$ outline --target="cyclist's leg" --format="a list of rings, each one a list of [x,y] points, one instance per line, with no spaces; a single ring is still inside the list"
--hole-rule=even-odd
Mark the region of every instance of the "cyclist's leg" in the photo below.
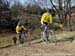
[[[27,42],[28,40],[26,34],[27,33],[25,29],[23,33],[24,35],[24,41]]]
[[[45,38],[46,43],[48,40],[49,42],[48,36],[49,38],[48,33],[48,26],[46,24],[44,30],[46,40]]]
[[[45,28],[45,24],[42,24],[41,28],[42,32],[41,31],[42,41],[45,41],[45,31],[44,33]]]
[[[45,41],[46,37],[45,39],[45,33],[43,32],[41,33],[42,37],[42,41]]]
[[[26,32],[22,31],[21,36],[21,44],[25,43],[24,42],[25,33]]]
[[[42,27],[43,32],[42,33],[43,41],[46,41],[47,43],[48,39],[48,25],[47,24],[43,24]]]
[[[21,31],[19,34],[19,41],[21,45]]]

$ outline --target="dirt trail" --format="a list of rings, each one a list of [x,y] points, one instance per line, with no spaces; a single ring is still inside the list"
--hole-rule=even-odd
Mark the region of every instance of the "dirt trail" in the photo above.
[[[62,56],[70,55],[68,56],[73,55],[75,56],[74,52],[75,54],[75,47],[74,46],[75,42],[74,40],[71,44],[71,42],[59,43],[58,44],[56,47],[54,44],[50,43],[52,44],[48,44],[40,43],[30,45],[26,45],[22,46],[18,45],[16,46],[12,46],[8,48],[0,49],[0,56],[57,56],[55,55],[60,56],[64,55]]]
[[[35,43],[30,45],[26,45],[22,46],[18,45],[14,46],[15,45],[11,46],[8,46],[1,49],[0,50],[0,56],[75,56],[75,40],[71,41],[73,42],[69,41],[62,41],[58,42],[56,46],[55,47],[54,43],[52,43],[44,44],[43,42]],[[55,36],[59,38],[58,39],[64,39],[66,35],[67,38],[71,36],[75,37],[75,34],[72,33],[75,33],[75,32],[69,32],[71,33],[65,33],[63,35],[63,33]],[[62,38],[60,38],[60,37],[61,37]]]

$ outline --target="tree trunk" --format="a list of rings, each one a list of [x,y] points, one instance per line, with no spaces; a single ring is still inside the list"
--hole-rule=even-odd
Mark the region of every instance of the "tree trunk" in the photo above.
[[[63,23],[63,17],[62,10],[63,12],[62,7],[62,0],[58,0],[59,6],[59,13],[58,14],[60,19],[60,23]]]

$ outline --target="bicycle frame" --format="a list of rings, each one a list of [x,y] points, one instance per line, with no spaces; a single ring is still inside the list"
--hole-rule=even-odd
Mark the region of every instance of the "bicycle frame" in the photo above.
[[[42,35],[44,41],[48,42],[49,41],[48,36],[48,26],[46,25],[44,25]]]
[[[24,40],[25,36],[25,32],[23,31],[21,32],[20,43],[23,44],[25,40],[25,38]]]
[[[42,34],[43,39],[47,42],[50,41],[50,42],[54,42],[56,46],[57,42],[56,39],[55,32],[50,30],[49,32],[48,27],[49,26],[45,26],[43,31]]]

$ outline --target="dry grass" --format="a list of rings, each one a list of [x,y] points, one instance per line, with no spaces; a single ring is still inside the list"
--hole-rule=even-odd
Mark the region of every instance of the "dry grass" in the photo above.
[[[70,38],[75,38],[75,31],[71,32],[62,31],[64,32],[60,32],[59,34],[56,34],[57,39],[58,39],[61,40],[59,39]]]
[[[12,45],[13,43],[12,36],[13,38],[14,34],[8,33],[4,34],[3,32],[1,35],[0,33],[0,47],[9,46],[7,45]]]
[[[58,42],[58,45],[56,46],[51,43],[50,44],[47,44],[47,45],[42,43],[36,43],[37,44],[27,45],[27,46],[20,47],[20,46],[13,46],[9,48],[3,48],[3,49],[0,49],[0,54],[1,56],[33,56],[32,54],[38,54],[39,56],[46,56],[44,54],[53,54],[51,56],[53,55],[53,56],[56,55],[56,56],[68,56],[66,54],[72,54],[73,53],[74,54],[75,53],[75,41],[72,42],[66,41],[66,42]],[[9,36],[7,35],[7,37],[6,37],[2,35],[2,38],[0,34],[0,46],[2,46],[2,45],[7,45],[8,44],[9,45],[9,44],[12,44],[12,38],[14,34],[9,34]],[[61,39],[65,39],[65,38],[71,38],[72,36],[74,37],[75,36],[75,34],[74,34],[75,32],[63,32],[62,33],[60,32],[56,34],[57,39],[61,40]],[[34,34],[32,35],[32,34],[30,34],[28,36],[31,36],[29,38],[31,37],[31,38],[33,38],[37,36],[38,39],[40,36],[39,35],[40,33],[38,34],[38,30],[34,31]],[[3,44],[1,44],[2,42]],[[37,32],[35,33],[35,32]],[[40,54],[42,54],[40,55]],[[40,31],[40,30],[39,30]],[[32,35],[32,36],[31,35]],[[34,56],[35,56],[35,55]],[[50,55],[49,55],[50,56]],[[70,56],[70,55],[69,55]]]
[[[0,48],[1,46],[12,45],[13,43],[12,37],[15,36],[13,35],[18,36],[14,34],[10,34],[6,33],[8,34],[0,34]],[[64,32],[60,32],[55,34],[57,39],[58,40],[63,40],[69,38],[75,38],[75,32],[70,32],[62,31]],[[41,38],[41,36],[40,31],[41,33],[40,29],[36,30],[32,33],[33,34],[29,33],[27,35],[27,39],[29,40],[33,40]]]

